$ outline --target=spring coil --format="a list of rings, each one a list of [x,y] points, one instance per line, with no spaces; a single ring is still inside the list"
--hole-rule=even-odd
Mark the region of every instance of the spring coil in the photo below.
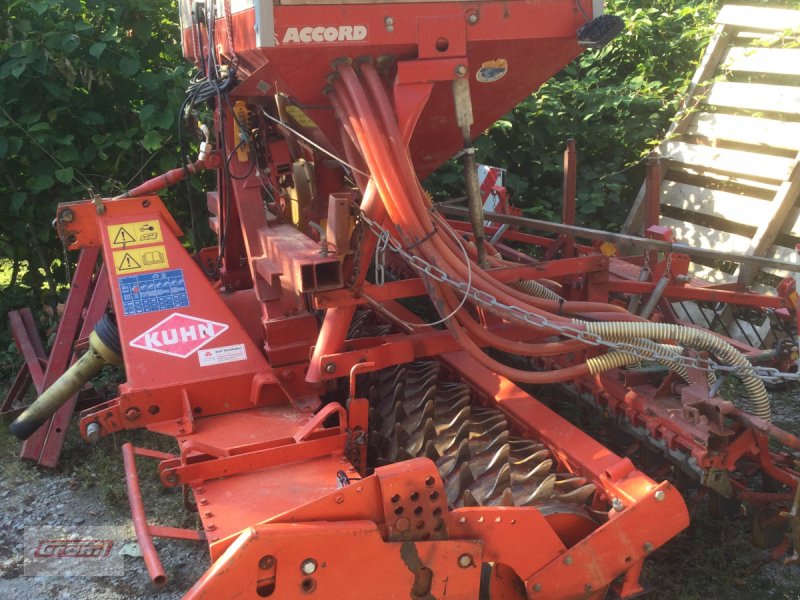
[[[531,279],[521,280],[511,283],[510,286],[531,296],[557,301],[563,301],[562,297],[542,284],[535,280]]]
[[[607,340],[637,342],[636,338],[644,337],[653,340],[672,340],[685,346],[710,352],[726,365],[746,368],[739,372],[739,376],[747,392],[753,416],[769,421],[771,417],[770,400],[763,381],[751,370],[745,369],[752,366],[750,362],[732,346],[712,333],[702,330],[678,325],[663,323],[617,322],[587,322],[574,320],[584,326],[587,332],[598,335]]]

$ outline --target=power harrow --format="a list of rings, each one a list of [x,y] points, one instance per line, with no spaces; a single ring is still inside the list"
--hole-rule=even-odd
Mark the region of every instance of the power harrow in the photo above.
[[[183,52],[199,69],[181,110],[182,123],[200,144],[198,158],[117,197],[60,204],[55,225],[67,248],[82,251],[79,269],[87,278],[101,254],[95,289],[110,295],[110,310],[101,315],[107,299],[67,308],[84,314],[91,334],[84,355],[11,424],[22,440],[50,426],[49,418],[107,363],[123,363],[126,377],[117,397],[80,413],[80,432],[90,442],[124,429],[145,428],[177,440],[176,455],[125,444],[123,456],[135,529],[152,581],[161,586],[167,578],[151,538],[161,536],[207,541],[212,565],[185,598],[631,598],[644,590],[640,577],[644,560],[690,523],[683,498],[673,482],[687,477],[730,504],[750,503],[781,521],[776,541],[790,554],[798,547],[798,439],[775,425],[765,381],[795,378],[797,318],[793,278],[773,297],[699,284],[686,273],[692,249],[679,246],[651,215],[644,238],[575,227],[574,145],[566,153],[564,224],[548,224],[521,217],[512,210],[484,213],[481,192],[505,196],[502,186],[481,190],[471,140],[581,52],[608,42],[622,28],[618,18],[602,14],[602,4],[571,0],[371,3],[296,0],[191,2],[180,1]],[[766,352],[679,319],[673,306],[684,301],[721,303],[767,315],[788,334]],[[218,244],[189,255],[180,241],[182,232],[155,192],[204,169],[217,175],[206,201]],[[186,503],[202,520],[202,531],[148,525],[136,469],[136,458],[157,459],[162,484],[183,489]],[[597,411],[623,443],[618,455],[537,398],[540,392],[562,397],[566,386]],[[456,154],[463,163],[467,207],[433,203],[419,181]],[[735,260],[798,271],[797,266],[703,250],[706,259]],[[646,474],[630,459],[638,447],[659,458],[659,468]],[[741,380],[741,402],[718,397],[721,379]]]

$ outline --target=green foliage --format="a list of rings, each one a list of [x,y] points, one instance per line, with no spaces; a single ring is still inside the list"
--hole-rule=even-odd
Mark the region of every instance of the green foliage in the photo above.
[[[5,200],[0,209],[0,256],[10,257],[16,264],[27,259],[33,268],[15,272],[10,286],[21,284],[38,291],[46,281],[54,291],[63,273],[59,259],[63,255],[51,225],[57,202],[83,199],[93,192],[109,197],[178,163],[172,131],[187,82],[189,66],[182,58],[178,38],[177,11],[173,3],[160,0],[41,0],[33,2],[14,0],[2,7],[4,27],[0,31],[0,195]]]
[[[481,162],[507,168],[512,201],[530,217],[560,220],[563,170],[563,151],[567,137],[575,138],[578,152],[577,219],[580,224],[604,229],[621,225],[644,176],[641,160],[665,132],[713,30],[712,24],[718,10],[717,3],[700,0],[653,0],[648,2],[608,0],[605,12],[623,17],[627,27],[611,44],[598,51],[587,51],[496,124],[476,142]],[[454,176],[456,168],[450,167],[433,176],[428,184],[440,193],[459,195],[463,193]]]

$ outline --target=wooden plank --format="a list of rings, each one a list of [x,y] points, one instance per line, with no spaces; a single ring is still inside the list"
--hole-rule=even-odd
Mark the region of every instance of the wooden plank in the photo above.
[[[782,149],[800,150],[800,122],[786,122],[772,119],[717,113],[697,113],[690,121],[686,133],[690,135],[702,136],[712,140],[723,140]]]
[[[737,174],[725,173],[720,173],[695,169],[694,172],[685,165],[678,163],[672,163],[667,173],[667,177],[681,182],[687,174],[692,176],[690,183],[697,183],[698,186],[703,187],[718,188],[720,185],[724,187],[730,184],[735,184],[762,191],[764,196],[774,196],[778,189],[781,182],[774,181],[770,182],[764,181],[756,181],[755,179]]]
[[[723,25],[718,25],[705,50],[700,63],[688,87],[675,118],[670,126],[664,140],[669,140],[685,131],[688,125],[688,117],[697,104],[695,97],[705,93],[706,82],[712,78],[727,47],[726,42],[729,34]],[[644,215],[645,195],[645,186],[642,185],[622,228],[622,233],[637,234],[641,233]]]
[[[709,169],[725,172],[782,181],[788,177],[794,165],[794,160],[792,159],[736,150],[724,149],[696,144],[689,144],[681,142],[667,142],[662,145],[663,158],[675,162],[698,167],[702,170]]]
[[[730,47],[723,61],[723,68],[734,72],[765,73],[787,75],[800,75],[800,49],[794,48],[760,48]]]
[[[717,82],[712,85],[706,101],[707,104],[716,106],[759,111],[782,112],[794,115],[800,115],[800,87],[764,84],[728,82]]]
[[[723,271],[702,264],[690,262],[688,272],[692,277],[703,280],[704,282],[716,285],[723,284],[730,284],[736,282],[736,277]]]
[[[772,246],[788,219],[800,192],[800,153],[795,159],[792,171],[781,186],[771,204],[771,210],[761,223],[753,237],[747,253],[754,256],[761,256],[766,250]],[[758,272],[758,268],[753,268],[753,265],[743,265],[740,270],[739,281],[746,285],[750,283]]]
[[[698,248],[708,248],[724,252],[738,252],[742,253],[750,246],[750,238],[743,236],[667,217],[662,217],[660,221],[662,225],[672,227],[676,240]]]
[[[714,190],[671,181],[663,181],[661,204],[705,215],[717,217],[738,223],[754,226],[758,226],[761,222],[762,216],[768,213],[771,205],[770,201],[718,190]],[[686,220],[691,219],[687,214]]]
[[[789,29],[800,29],[800,11],[795,10],[733,5],[724,5],[716,19],[716,24],[738,27],[749,30],[783,31]]]

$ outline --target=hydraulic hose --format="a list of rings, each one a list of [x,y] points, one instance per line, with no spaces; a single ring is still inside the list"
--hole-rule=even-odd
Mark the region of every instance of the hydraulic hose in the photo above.
[[[577,327],[599,334],[606,339],[628,339],[643,338],[677,341],[688,346],[711,352],[724,362],[741,367],[749,367],[747,360],[727,343],[707,332],[679,326],[649,323],[631,315],[623,307],[597,302],[564,301],[538,289],[536,296],[502,283],[469,260],[465,262],[452,230],[440,216],[433,213],[430,200],[424,193],[414,170],[381,79],[370,63],[360,66],[365,88],[351,65],[342,63],[336,66],[338,76],[333,79],[329,95],[341,120],[352,132],[351,140],[363,157],[385,207],[388,219],[406,250],[443,270],[452,279],[463,281],[470,279],[475,290],[491,295],[504,305],[514,306],[543,317],[556,325],[573,321],[567,316],[601,319],[633,319],[635,322],[583,323]],[[563,380],[588,373],[590,367],[585,364],[554,372],[546,377],[510,368],[494,360],[482,351],[481,344],[500,348],[519,347],[519,343],[489,331],[460,309],[459,294],[447,286],[423,277],[436,308],[443,316],[452,314],[456,317],[446,319],[447,326],[469,354],[493,370],[512,379],[539,383],[548,380]],[[770,418],[769,402],[763,383],[751,372],[745,370],[741,375],[756,415],[762,418]],[[603,368],[607,365],[623,365],[631,360],[631,354],[622,352],[594,358],[591,369]],[[583,342],[573,343],[570,339],[545,348],[532,344],[522,346],[532,352],[563,352],[565,348],[582,347]],[[662,359],[682,377],[684,373],[668,359]],[[640,342],[643,352],[647,352],[647,342]]]
[[[769,397],[763,381],[755,375],[750,362],[732,346],[717,336],[707,331],[695,328],[671,324],[647,322],[583,322],[586,332],[596,334],[606,340],[613,341],[631,340],[633,338],[644,338],[663,341],[673,340],[685,346],[709,352],[726,365],[742,368],[737,374],[747,391],[753,415],[767,421],[771,420],[771,407]],[[631,343],[639,343],[635,340]]]

